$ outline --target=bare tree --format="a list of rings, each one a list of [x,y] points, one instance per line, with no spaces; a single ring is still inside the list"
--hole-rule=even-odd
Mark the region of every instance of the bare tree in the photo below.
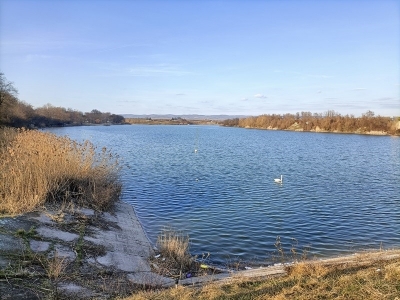
[[[5,102],[8,97],[11,97],[16,98],[18,94],[18,92],[16,88],[14,87],[13,83],[8,81],[3,73],[0,73],[0,106]]]

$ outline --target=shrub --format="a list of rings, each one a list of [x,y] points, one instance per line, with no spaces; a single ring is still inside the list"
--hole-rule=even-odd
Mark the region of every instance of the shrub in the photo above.
[[[78,143],[66,137],[59,137],[54,134],[30,130],[19,130],[15,132],[8,129],[0,129],[0,136],[0,190],[0,213],[16,214],[30,211],[47,202],[70,202],[100,210],[108,209],[119,197],[121,186],[118,179],[118,163],[116,158],[104,148],[99,153],[91,142]]]

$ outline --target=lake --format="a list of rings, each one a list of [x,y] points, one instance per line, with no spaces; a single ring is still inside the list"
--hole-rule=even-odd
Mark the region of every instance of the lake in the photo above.
[[[80,141],[87,139],[100,147],[105,146],[120,156],[122,166],[123,200],[133,205],[141,222],[151,241],[155,243],[162,227],[171,226],[190,235],[192,254],[210,253],[211,263],[224,264],[234,261],[245,261],[257,264],[270,263],[277,252],[275,244],[278,236],[287,254],[293,245],[300,254],[305,249],[309,250],[309,256],[326,257],[372,249],[400,247],[400,137],[260,130],[211,126],[166,126],[132,125],[128,126],[95,126],[55,128],[48,131]],[[273,180],[283,174],[283,184],[276,184]]]

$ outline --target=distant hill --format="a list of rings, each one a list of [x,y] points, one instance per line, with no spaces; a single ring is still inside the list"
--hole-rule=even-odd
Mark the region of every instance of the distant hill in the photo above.
[[[125,118],[144,118],[161,119],[165,119],[180,118],[188,120],[213,120],[218,121],[237,118],[241,118],[250,117],[247,115],[209,115],[187,114],[183,115],[167,114],[163,115],[159,114],[145,114],[141,115],[131,114],[120,114]]]

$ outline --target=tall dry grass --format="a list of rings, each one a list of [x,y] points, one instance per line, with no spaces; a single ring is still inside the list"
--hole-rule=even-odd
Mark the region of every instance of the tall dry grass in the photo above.
[[[71,202],[101,210],[108,209],[119,197],[121,186],[118,180],[118,163],[116,158],[104,148],[99,153],[91,142],[78,143],[66,137],[59,137],[53,134],[38,131],[24,130],[12,130],[2,128],[0,132],[0,213],[16,214],[30,211],[47,202]]]
[[[175,258],[176,260],[180,260],[185,257],[189,255],[189,237],[171,228],[164,228],[159,236],[158,235],[157,244],[160,248],[160,252],[165,256]]]
[[[6,127],[0,127],[0,149],[6,146],[9,142],[13,140],[18,133],[18,131],[16,128]]]
[[[167,258],[171,265],[170,268],[175,268],[182,271],[189,270],[194,258],[190,255],[189,248],[189,237],[181,232],[176,231],[172,228],[164,228],[161,232],[157,239],[157,243],[160,252],[163,257]]]

